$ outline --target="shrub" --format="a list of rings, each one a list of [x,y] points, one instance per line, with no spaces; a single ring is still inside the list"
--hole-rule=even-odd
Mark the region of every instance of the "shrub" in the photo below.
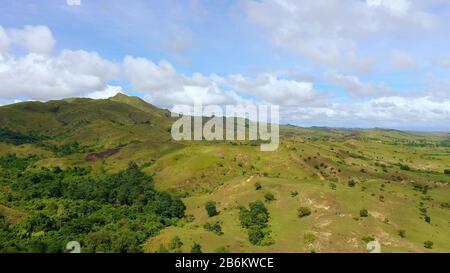
[[[360,213],[360,217],[368,217],[368,213],[367,209],[361,209],[359,215]]]
[[[424,243],[424,247],[428,249],[432,249],[434,243],[431,241],[425,241]]]
[[[191,249],[191,253],[202,253],[201,246],[200,244],[196,243],[194,243]]]
[[[353,180],[348,181],[348,186],[350,187],[354,187],[356,184],[356,182],[352,179]]]
[[[310,215],[311,214],[311,210],[307,207],[300,207],[298,210],[298,217],[302,218]]]
[[[292,191],[290,192],[291,196],[291,197],[295,197],[299,194],[298,193],[297,191]]]
[[[241,224],[244,228],[248,228],[252,226],[266,227],[269,219],[269,215],[268,211],[263,202],[259,201],[256,201],[249,204],[249,209],[245,208],[241,208],[240,212],[239,217]]]
[[[445,169],[444,172],[444,174],[449,175],[450,175],[450,169]]]
[[[427,215],[425,215],[424,218],[425,222],[430,223],[431,223],[431,217]]]
[[[400,164],[400,168],[401,170],[410,171],[411,169],[408,165]]]
[[[183,246],[183,242],[181,240],[178,236],[174,236],[176,237],[173,237],[169,245],[169,248],[173,250],[175,250],[179,249]]]
[[[406,231],[404,230],[398,230],[398,234],[401,238],[405,238],[406,236]]]
[[[223,234],[222,229],[220,223],[221,222],[217,222],[212,224],[210,223],[208,223],[204,224],[203,228],[208,231],[210,231],[218,235],[222,235]]]
[[[275,198],[274,194],[270,192],[266,192],[264,196],[265,200],[268,202],[274,201],[275,199]]]
[[[375,239],[374,237],[369,235],[370,236],[365,236],[361,238],[366,244],[375,240]]]
[[[258,182],[256,182],[254,186],[255,186],[255,190],[260,190],[262,187],[260,183]]]
[[[212,201],[210,201],[205,204],[205,210],[206,210],[209,217],[212,217],[218,215],[218,212],[216,207],[216,203]]]
[[[335,183],[330,183],[330,187],[332,190],[336,190],[337,187]]]
[[[248,229],[248,238],[251,244],[252,243],[254,245],[261,245],[261,244],[264,239],[265,235],[261,228],[257,226],[253,226]]]

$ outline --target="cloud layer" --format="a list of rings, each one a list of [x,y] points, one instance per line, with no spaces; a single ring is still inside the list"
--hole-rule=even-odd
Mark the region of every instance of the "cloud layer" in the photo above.
[[[302,125],[320,125],[350,127],[394,127],[450,129],[450,85],[447,81],[431,83],[422,90],[397,90],[384,81],[371,79],[370,74],[361,73],[374,62],[359,52],[360,43],[365,37],[385,31],[393,32],[402,31],[412,25],[419,29],[428,29],[435,23],[435,18],[410,1],[404,0],[385,1],[381,0],[351,1],[326,1],[332,6],[324,10],[320,0],[313,2],[278,0],[274,1],[247,1],[246,7],[247,20],[267,30],[269,39],[277,46],[296,52],[327,67],[312,77],[295,77],[295,73],[275,71],[259,71],[251,73],[181,73],[172,62],[163,59],[157,61],[147,57],[127,55],[113,61],[103,57],[98,52],[92,51],[55,48],[56,40],[48,27],[41,25],[27,25],[20,28],[0,28],[0,103],[5,104],[19,100],[44,100],[74,97],[107,98],[119,92],[138,94],[151,103],[168,108],[181,104],[231,104],[266,103],[281,105],[282,121]],[[420,64],[408,51],[395,48],[387,51],[385,63],[397,71],[415,71]],[[447,59],[443,58],[433,63],[445,70],[449,67]],[[329,85],[334,88],[331,93],[324,85]],[[336,90],[343,90],[344,95],[337,95]],[[272,10],[277,16],[266,16]],[[325,19],[316,19],[320,12]],[[362,18],[356,25],[354,17]]]

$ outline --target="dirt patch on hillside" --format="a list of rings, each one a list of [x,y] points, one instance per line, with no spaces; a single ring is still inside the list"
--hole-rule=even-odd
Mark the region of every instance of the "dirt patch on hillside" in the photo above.
[[[94,162],[99,159],[102,159],[107,158],[113,155],[118,153],[121,150],[118,148],[114,148],[116,149],[112,149],[99,153],[91,153],[86,156],[85,160],[89,162]]]
[[[0,214],[4,216],[5,217],[7,222],[13,224],[17,224],[21,222],[26,216],[26,214],[20,211],[7,207],[3,205],[0,205]]]

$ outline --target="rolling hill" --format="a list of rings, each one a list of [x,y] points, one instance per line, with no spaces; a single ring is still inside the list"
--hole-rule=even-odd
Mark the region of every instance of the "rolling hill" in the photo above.
[[[86,176],[75,174],[73,170],[87,169],[92,183],[110,185],[109,180],[122,179],[124,170],[132,173],[137,172],[128,163],[135,162],[146,179],[157,196],[166,194],[181,199],[185,206],[184,215],[176,214],[154,221],[155,217],[163,217],[160,211],[151,207],[157,198],[145,204],[144,208],[150,207],[152,218],[139,214],[131,219],[128,212],[121,214],[115,209],[142,211],[140,203],[105,203],[103,199],[92,205],[93,212],[86,217],[118,215],[109,219],[118,225],[112,230],[121,230],[122,221],[131,235],[127,239],[135,248],[107,248],[93,247],[107,237],[108,225],[102,222],[89,225],[81,232],[88,251],[107,252],[143,250],[148,252],[165,251],[189,252],[196,242],[206,252],[367,252],[366,245],[368,241],[379,241],[382,252],[450,252],[450,133],[423,133],[381,129],[369,130],[282,126],[280,148],[274,152],[261,152],[258,145],[248,141],[173,141],[169,132],[174,120],[168,111],[153,106],[138,98],[119,94],[109,99],[99,100],[77,98],[45,102],[26,102],[0,107],[0,211],[5,223],[3,237],[11,236],[9,230],[25,234],[6,246],[0,245],[0,251],[29,251],[28,244],[44,243],[48,245],[45,251],[56,251],[58,247],[50,248],[49,240],[64,242],[74,238],[57,232],[67,227],[55,225],[50,228],[43,224],[30,231],[29,227],[36,214],[44,214],[47,222],[58,222],[65,213],[64,202],[90,201],[73,193],[78,184],[70,182],[66,188],[65,177],[70,177],[71,181],[86,181]],[[246,228],[244,217],[246,207],[258,200],[262,201],[269,217],[260,229]],[[32,175],[52,176],[52,191],[43,182],[27,183],[34,179]],[[219,213],[210,217],[205,209],[206,202],[214,202]],[[142,190],[142,185],[135,185],[130,181],[126,190],[127,194]],[[251,241],[252,236],[259,236],[261,240]],[[52,169],[58,174],[44,173]],[[16,248],[23,241],[26,246]]]

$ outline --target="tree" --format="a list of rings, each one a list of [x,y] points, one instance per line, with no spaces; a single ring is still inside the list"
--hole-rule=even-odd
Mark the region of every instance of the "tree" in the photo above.
[[[432,249],[434,243],[431,241],[425,241],[424,243],[424,247],[428,249]]]
[[[302,218],[310,215],[311,214],[311,210],[307,207],[300,207],[298,210],[298,217]]]
[[[406,231],[404,230],[398,230],[398,234],[401,238],[405,238],[406,236]]]
[[[366,209],[361,209],[360,212],[360,217],[368,217],[368,210]]]
[[[210,201],[205,204],[205,210],[206,210],[209,217],[212,217],[218,215],[218,212],[216,207],[216,203],[212,201]]]
[[[191,249],[191,253],[202,253],[201,246],[200,244],[196,243],[194,243]]]
[[[264,238],[264,234],[261,228],[257,226],[251,226],[248,230],[248,236],[250,243],[252,243],[254,245],[260,245],[262,241]]]

